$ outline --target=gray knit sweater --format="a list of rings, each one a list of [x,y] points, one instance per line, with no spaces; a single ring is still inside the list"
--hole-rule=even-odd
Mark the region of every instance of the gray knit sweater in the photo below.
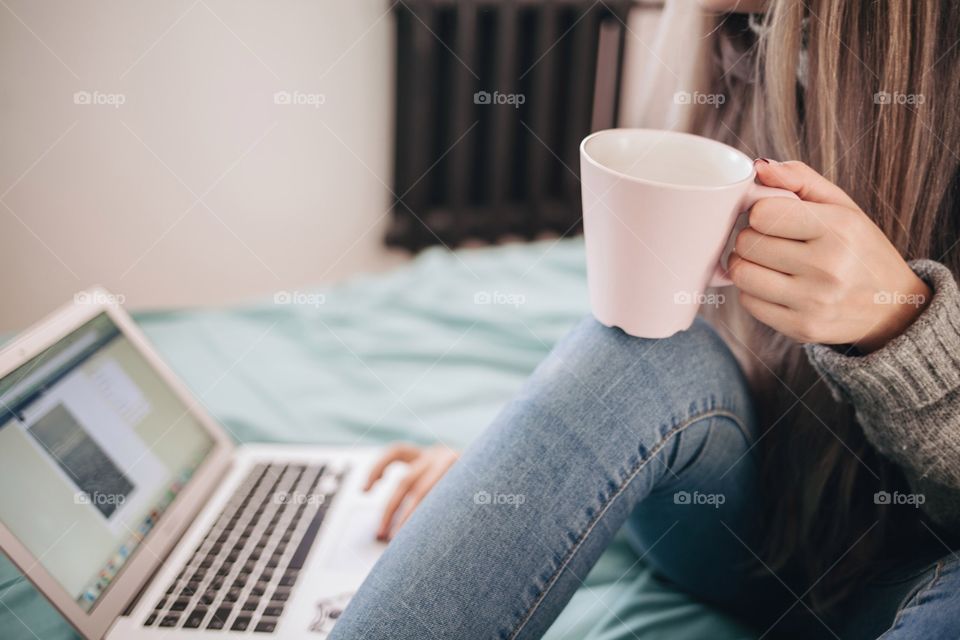
[[[910,262],[911,267],[932,289],[933,297],[928,306],[907,330],[879,350],[864,356],[847,356],[825,345],[811,344],[805,346],[810,361],[824,378],[836,399],[851,403],[867,438],[878,451],[902,468],[914,492],[922,497],[922,507],[933,521],[960,535],[960,293],[953,275],[940,263],[928,260]]]

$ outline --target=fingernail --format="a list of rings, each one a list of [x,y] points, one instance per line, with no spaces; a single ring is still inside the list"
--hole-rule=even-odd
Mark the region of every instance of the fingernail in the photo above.
[[[754,164],[762,163],[767,164],[772,164],[772,161],[766,158],[759,158],[755,159]]]

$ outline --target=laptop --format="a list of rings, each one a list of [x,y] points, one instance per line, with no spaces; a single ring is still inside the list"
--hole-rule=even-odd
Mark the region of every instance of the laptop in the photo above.
[[[397,475],[367,494],[361,488],[378,453],[375,449],[259,444],[238,446],[160,358],[131,319],[105,290],[95,289],[77,295],[74,302],[23,333],[0,352],[0,508],[0,549],[85,638],[323,638],[384,549],[373,534]]]

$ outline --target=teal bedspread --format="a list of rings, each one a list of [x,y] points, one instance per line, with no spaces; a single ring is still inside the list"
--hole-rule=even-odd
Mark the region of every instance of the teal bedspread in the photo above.
[[[484,428],[558,339],[587,311],[582,243],[578,239],[455,252],[429,250],[408,265],[387,274],[360,278],[327,290],[293,291],[262,303],[220,310],[192,310],[139,314],[138,321],[165,359],[237,440],[350,444],[375,444],[400,439],[427,444],[440,440],[454,447],[464,447]],[[547,637],[552,638],[626,638],[715,639],[751,637],[746,629],[662,583],[621,540],[606,552]],[[0,638],[53,639],[74,637],[71,629],[5,560],[0,558]]]

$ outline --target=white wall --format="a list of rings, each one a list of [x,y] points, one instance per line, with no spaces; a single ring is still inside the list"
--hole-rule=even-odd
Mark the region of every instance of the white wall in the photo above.
[[[381,248],[391,181],[394,24],[386,0],[5,0],[0,6],[0,330],[21,328],[95,282],[123,295],[130,307],[215,304],[336,280],[354,272],[379,268],[398,259]],[[320,106],[275,104],[275,91],[323,94]],[[104,101],[103,94],[120,94],[123,105],[75,104],[74,93],[85,91]]]

